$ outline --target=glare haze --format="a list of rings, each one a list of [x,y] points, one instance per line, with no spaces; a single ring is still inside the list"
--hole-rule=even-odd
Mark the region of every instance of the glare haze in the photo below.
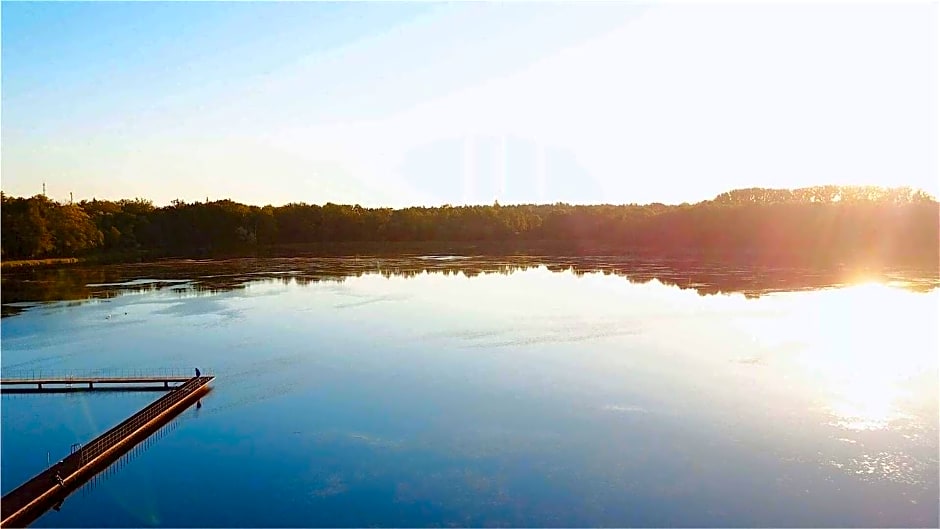
[[[119,3],[89,3],[3,3],[2,18],[2,191],[28,197],[43,191],[57,200],[146,197],[157,204],[225,198],[256,205],[296,202],[393,206],[483,203],[692,203],[740,187],[799,187],[824,184],[909,185],[938,195],[938,3],[744,5],[571,3]]]

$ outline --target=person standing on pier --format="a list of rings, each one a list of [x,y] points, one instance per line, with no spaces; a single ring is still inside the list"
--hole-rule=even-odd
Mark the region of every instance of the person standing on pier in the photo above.
[[[201,375],[200,370],[197,368],[195,368],[196,378],[200,377]]]

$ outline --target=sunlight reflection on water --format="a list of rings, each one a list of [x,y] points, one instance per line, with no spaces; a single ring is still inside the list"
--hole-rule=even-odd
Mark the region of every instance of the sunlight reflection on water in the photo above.
[[[768,321],[749,327],[756,341],[769,350],[788,351],[782,356],[776,356],[773,366],[783,376],[777,380],[797,381],[800,390],[827,419],[826,424],[838,431],[856,434],[859,438],[836,438],[856,449],[828,462],[834,467],[867,480],[884,480],[914,484],[929,484],[933,479],[928,470],[937,466],[937,459],[928,452],[917,454],[877,449],[899,445],[887,441],[885,435],[896,434],[907,442],[937,435],[937,339],[938,293],[934,291],[913,296],[900,288],[878,283],[865,283],[842,288],[803,293],[798,296],[780,295],[780,306],[785,308]]]

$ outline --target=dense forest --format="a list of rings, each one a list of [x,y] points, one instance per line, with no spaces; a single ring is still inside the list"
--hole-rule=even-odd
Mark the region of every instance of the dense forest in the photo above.
[[[2,255],[5,260],[82,256],[115,256],[119,259],[137,260],[171,256],[297,255],[340,248],[362,248],[362,254],[382,248],[403,248],[420,242],[423,249],[459,246],[483,251],[492,247],[508,252],[545,249],[561,254],[605,254],[726,259],[737,262],[938,266],[940,204],[928,194],[908,188],[822,186],[792,190],[752,188],[730,191],[698,204],[598,205],[518,205],[415,207],[402,209],[372,208],[328,203],[322,206],[294,203],[278,207],[249,206],[228,200],[191,203],[178,201],[161,208],[146,200],[90,201],[62,205],[41,195],[28,198],[2,196]]]

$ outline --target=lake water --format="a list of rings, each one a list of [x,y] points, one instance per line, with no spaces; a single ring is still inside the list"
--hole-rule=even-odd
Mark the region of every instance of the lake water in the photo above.
[[[3,376],[40,370],[198,368],[217,375],[212,392],[133,454],[34,523],[36,527],[228,526],[938,526],[938,329],[940,297],[935,276],[848,273],[816,274],[583,260],[414,258],[195,262],[71,269],[3,275],[4,317],[1,321]],[[2,490],[7,492],[57,459],[158,397],[159,393],[16,394],[2,396]]]

